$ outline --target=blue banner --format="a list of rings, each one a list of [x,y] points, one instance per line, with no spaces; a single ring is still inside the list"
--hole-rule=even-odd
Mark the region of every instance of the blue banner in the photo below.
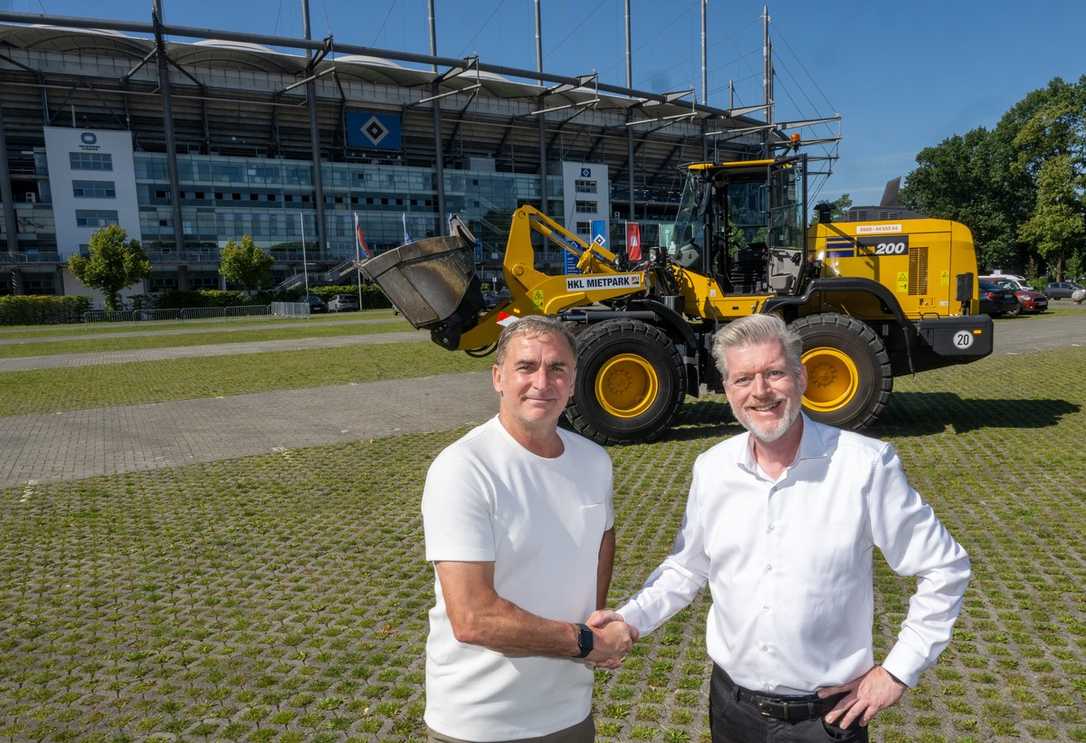
[[[608,248],[607,220],[592,220],[591,227],[592,242],[604,248]]]
[[[355,109],[346,111],[346,121],[347,143],[349,147],[362,149],[401,150],[401,117],[398,113],[379,112]]]
[[[578,257],[567,251],[563,251],[564,263],[563,271],[565,275],[575,274],[579,274],[580,272],[576,265]]]

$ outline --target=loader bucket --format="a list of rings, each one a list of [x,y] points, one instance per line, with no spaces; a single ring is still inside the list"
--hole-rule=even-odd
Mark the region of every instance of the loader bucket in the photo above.
[[[361,265],[362,272],[378,285],[396,309],[417,329],[429,329],[434,341],[447,348],[456,349],[461,334],[477,324],[479,312],[484,306],[480,282],[474,271],[474,244],[460,235],[428,238],[405,244],[374,257]]]

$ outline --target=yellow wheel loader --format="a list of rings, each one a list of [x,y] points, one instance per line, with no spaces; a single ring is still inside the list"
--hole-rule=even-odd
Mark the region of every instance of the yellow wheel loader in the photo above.
[[[666,432],[685,396],[724,389],[710,352],[713,333],[729,321],[755,313],[776,313],[801,335],[809,382],[803,406],[810,417],[842,427],[861,428],[874,422],[886,406],[895,376],[983,358],[993,351],[992,319],[979,313],[976,257],[970,231],[961,224],[938,219],[895,219],[872,222],[831,222],[824,208],[815,224],[808,226],[806,155],[771,159],[689,165],[671,244],[650,249],[645,260],[630,264],[598,244],[586,242],[531,206],[521,206],[513,215],[502,267],[510,300],[487,310],[474,268],[474,238],[458,218],[451,219],[450,235],[411,242],[367,261],[360,267],[415,327],[430,329],[432,340],[446,348],[481,355],[492,351],[506,318],[543,313],[572,324],[579,345],[576,389],[566,415],[573,428],[602,444],[651,441]],[[545,240],[576,256],[577,274],[553,274],[542,270],[536,245]]]

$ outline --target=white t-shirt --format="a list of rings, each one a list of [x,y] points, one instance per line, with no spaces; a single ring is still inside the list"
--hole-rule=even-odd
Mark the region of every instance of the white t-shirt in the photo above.
[[[573,623],[583,622],[596,607],[597,563],[602,534],[613,525],[611,460],[605,450],[582,436],[559,429],[565,452],[552,459],[537,456],[517,443],[495,416],[448,447],[435,460],[428,471],[422,505],[427,561],[493,561],[496,594],[529,612],[545,618]],[[426,669],[427,689],[425,720],[429,727],[445,735],[473,741],[497,741],[547,735],[579,723],[590,714],[593,674],[582,662],[558,657],[510,657],[479,646],[459,643],[453,635],[439,581],[435,579],[436,606],[430,611]]]

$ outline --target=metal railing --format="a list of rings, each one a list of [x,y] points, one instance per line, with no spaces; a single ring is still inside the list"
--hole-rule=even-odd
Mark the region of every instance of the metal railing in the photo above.
[[[59,255],[55,252],[40,252],[14,253],[0,252],[0,264],[19,264],[42,263],[56,263],[60,262]]]
[[[267,316],[273,314],[271,305],[251,305],[247,306],[160,309],[108,310],[91,310],[83,314],[83,322],[123,322],[146,321],[211,319],[256,316]]]
[[[271,314],[275,316],[290,317],[310,317],[310,306],[308,302],[272,302],[271,307]]]

